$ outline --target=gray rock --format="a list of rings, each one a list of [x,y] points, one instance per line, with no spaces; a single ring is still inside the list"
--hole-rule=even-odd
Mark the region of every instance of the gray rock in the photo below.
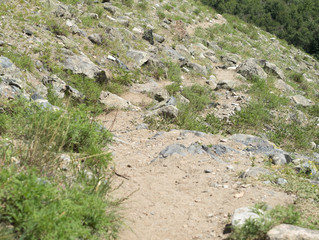
[[[165,158],[174,154],[179,154],[177,155],[185,156],[189,154],[194,155],[198,155],[207,154],[213,159],[217,161],[217,162],[224,163],[224,162],[211,152],[207,146],[199,144],[200,143],[193,143],[188,147],[183,146],[185,145],[179,144],[173,144],[168,146],[160,152],[158,157],[153,160],[152,162],[156,161],[159,158]]]
[[[49,103],[49,101],[45,99],[36,99],[34,102],[36,103],[44,109],[52,111],[56,111],[60,110],[60,108]]]
[[[49,87],[52,86],[51,91],[53,91],[54,95],[59,98],[64,98],[67,84],[55,75],[53,75],[51,76],[46,77],[48,76],[43,77],[42,82],[45,86]]]
[[[236,134],[231,136],[231,139],[235,141],[243,144],[247,146],[247,147],[245,150],[245,151],[252,152],[270,154],[276,152],[277,152],[274,146],[274,144],[268,141],[256,136],[244,134]],[[281,152],[283,151],[278,151]]]
[[[26,86],[28,86],[25,79],[22,74],[19,68],[16,67],[8,58],[1,56],[0,57],[0,97],[4,99],[13,99],[19,96],[24,96],[28,98],[30,97],[23,91],[28,87]]]
[[[259,219],[260,217],[260,216],[252,211],[251,208],[247,207],[244,207],[236,209],[233,215],[232,220],[232,226],[236,227],[240,227],[240,226],[244,225],[247,220],[252,219],[250,220]]]
[[[210,61],[214,63],[218,63],[218,59],[215,55],[215,53],[211,51],[208,51],[204,53],[204,56],[210,60]]]
[[[155,40],[156,41],[160,43],[163,43],[165,40],[164,36],[154,33],[153,32],[153,36]]]
[[[278,178],[276,182],[278,185],[284,185],[288,183],[286,179],[282,178]]]
[[[146,113],[146,117],[161,116],[173,119],[176,118],[177,118],[179,111],[175,106],[170,105],[168,106],[163,106],[150,112],[147,115]]]
[[[144,123],[141,124],[140,123],[137,127],[136,125],[136,130],[148,129],[149,125]]]
[[[54,12],[55,16],[58,17],[70,19],[72,16],[72,14],[70,12],[68,7],[63,5],[58,5],[57,9]]]
[[[303,106],[307,107],[305,106],[309,106],[313,105],[312,101],[308,99],[301,95],[294,95],[296,96],[292,96],[291,99],[294,104]]]
[[[108,77],[106,76],[106,72],[100,68],[89,59],[86,55],[82,53],[81,55],[76,55],[69,51],[65,51],[65,61],[63,67],[68,70],[70,70],[75,74],[80,74],[85,76],[89,78],[95,79],[97,82],[102,83],[108,83]]]
[[[190,56],[190,51],[183,45],[176,45],[175,48],[176,51],[182,55],[186,57],[189,56]]]
[[[94,19],[98,20],[96,19],[100,19],[99,18],[98,14],[94,13],[86,13],[84,16],[88,18]]]
[[[23,31],[22,32],[27,35],[30,36],[34,35],[33,34],[33,32],[31,30],[27,29],[23,29]]]
[[[179,101],[183,104],[188,104],[191,102],[189,100],[179,93],[178,95],[177,93],[177,97]]]
[[[113,15],[117,13],[116,12],[120,11],[118,10],[120,9],[116,7],[107,2],[108,3],[104,3],[103,8],[104,6],[104,9]]]
[[[170,105],[175,106],[177,105],[177,101],[175,97],[171,96],[166,102],[165,105],[168,106]]]
[[[261,65],[264,69],[265,71],[270,73],[273,74],[279,78],[283,80],[285,80],[285,76],[282,70],[277,67],[276,65],[264,60],[260,61],[259,61]]]
[[[128,57],[134,60],[135,64],[134,63],[135,67],[140,67],[145,64],[150,60],[150,54],[146,52],[142,51],[134,50],[130,50],[126,52],[127,57]]]
[[[231,91],[233,91],[236,86],[238,86],[237,82],[231,79],[226,79],[228,80],[222,80],[217,83],[215,90],[225,89]]]
[[[106,107],[111,108],[122,109],[139,110],[139,108],[133,105],[128,101],[118,96],[107,91],[102,91],[100,96],[99,99],[100,103],[104,104]]]
[[[283,80],[280,79],[276,81],[275,84],[274,84],[277,89],[287,92],[294,92],[295,90],[294,88],[283,81]]]
[[[89,35],[88,38],[91,42],[98,45],[102,45],[103,41],[103,39],[101,35],[99,34],[96,33]]]
[[[238,152],[238,151],[233,149],[233,148],[226,146],[227,145],[215,144],[217,145],[213,145],[212,147],[214,151],[217,155],[221,155],[231,152]]]
[[[257,64],[255,59],[248,59],[248,60],[244,62],[237,67],[237,72],[244,76],[245,78],[249,79],[257,76],[263,79],[267,79],[267,75],[265,71]]]
[[[152,95],[153,95],[155,100],[159,102],[161,102],[169,98],[169,94],[166,89],[158,88],[154,88],[156,89],[150,89],[150,91],[147,91]]]
[[[307,229],[296,226],[285,224],[281,224],[277,226],[268,231],[267,235],[270,240],[319,240],[319,231]]]
[[[159,153],[159,157],[164,158],[168,158],[166,157],[170,156],[174,154],[177,154],[182,156],[186,156],[187,154],[187,149],[184,145],[180,144],[173,144],[168,146]]]
[[[163,49],[163,53],[166,54],[166,55],[174,60],[181,62],[185,62],[185,60],[186,60],[184,56],[177,51],[169,47],[164,47]]]
[[[5,42],[1,40],[0,41],[0,47],[5,45]]]
[[[290,155],[282,153],[272,153],[274,154],[270,154],[269,157],[274,165],[284,165],[289,163],[292,162],[292,157],[291,159]]]
[[[184,64],[183,63],[182,67],[186,67],[191,69],[203,75],[207,75],[208,73],[206,67],[203,66],[199,64],[190,62],[188,62]]]
[[[268,170],[263,168],[256,167],[252,167],[248,169],[238,177],[243,178],[248,178],[250,177],[255,178],[259,176],[260,175],[269,175],[272,173]]]

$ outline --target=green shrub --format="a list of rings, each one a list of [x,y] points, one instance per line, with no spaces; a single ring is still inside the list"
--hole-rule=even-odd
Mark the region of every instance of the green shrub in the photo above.
[[[24,143],[20,148],[15,148],[15,153],[21,161],[21,164],[29,167],[33,166],[39,169],[54,172],[58,163],[56,157],[57,154],[63,152],[73,152],[78,153],[84,156],[97,156],[88,159],[85,164],[98,170],[106,168],[110,160],[110,156],[104,153],[103,149],[111,140],[111,134],[94,121],[89,120],[89,116],[86,112],[86,107],[80,104],[76,110],[69,109],[68,113],[61,111],[51,111],[45,108],[35,104],[28,104],[21,100],[12,102],[5,106],[6,110],[10,114],[5,114],[5,122],[3,134],[13,138],[18,139]]]
[[[268,211],[264,212],[265,209],[263,207],[262,211],[259,211],[260,205],[256,205],[254,209],[256,213],[260,215],[260,219],[250,219],[245,222],[242,226],[234,228],[232,233],[228,239],[237,240],[264,240],[268,239],[267,237],[267,233],[271,228],[282,223],[296,225],[301,224],[300,219],[300,213],[295,210],[293,206],[284,207],[282,206],[278,206]]]
[[[107,201],[103,196],[108,188],[105,182],[101,182],[100,188],[95,190],[88,184],[83,181],[76,181],[71,186],[66,185],[62,188],[57,184],[53,183],[48,179],[38,176],[36,172],[32,171],[21,172],[11,168],[0,170],[0,222],[9,225],[13,226],[12,239],[66,239],[116,239],[118,228],[118,218],[115,214],[114,209],[114,203]],[[84,180],[90,182],[89,178]]]
[[[175,63],[171,62],[167,62],[169,63],[166,63],[168,71],[167,69],[167,76],[169,80],[173,82],[180,83],[181,81],[181,70],[179,65]]]
[[[134,0],[122,0],[122,4],[123,4],[128,7],[132,7],[134,3]]]
[[[160,17],[158,18],[162,20],[163,19],[166,17],[165,13],[159,10],[157,10],[157,16]]]
[[[197,112],[198,112],[202,110],[210,103],[215,99],[215,96],[210,88],[207,88],[203,86],[195,84],[196,85],[194,85],[190,87],[185,87],[183,91],[182,90],[182,95],[187,98],[190,102],[189,108],[193,109],[191,110]]]
[[[2,48],[4,49],[0,49],[0,55],[6,57],[12,61],[16,66],[22,70],[28,70],[29,72],[33,72],[35,68],[33,61],[27,54],[23,53],[16,52],[14,49],[10,50],[7,48]]]
[[[68,36],[69,34],[69,32],[66,26],[65,25],[58,22],[52,19],[48,19],[50,20],[47,20],[46,25],[47,23],[48,28],[53,34],[58,35]]]

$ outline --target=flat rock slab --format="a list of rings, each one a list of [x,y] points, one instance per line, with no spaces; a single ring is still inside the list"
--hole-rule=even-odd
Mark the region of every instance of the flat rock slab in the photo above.
[[[89,78],[95,79],[97,82],[102,83],[107,83],[108,79],[105,71],[101,69],[89,59],[86,55],[82,54],[80,55],[76,55],[67,51],[66,52],[64,66],[65,69],[70,70],[75,74],[80,74],[85,76]]]
[[[282,224],[278,226],[277,226],[270,230],[267,234],[270,240],[319,240],[319,231],[312,230],[303,228],[296,226],[286,224]]]
[[[292,102],[296,104],[297,105],[306,106],[304,107],[308,106],[311,106],[313,104],[311,100],[308,99],[301,95],[296,95],[291,97]]]

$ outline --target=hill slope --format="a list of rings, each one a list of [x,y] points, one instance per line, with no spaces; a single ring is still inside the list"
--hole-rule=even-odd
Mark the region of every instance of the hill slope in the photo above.
[[[20,202],[27,204],[24,198],[12,202],[1,210],[3,215],[12,216],[17,213],[28,220],[18,221],[13,217],[2,219],[1,231],[15,238],[35,231],[41,239],[68,239],[72,237],[90,239],[226,239],[262,239],[273,226],[286,223],[318,230],[318,171],[319,157],[318,100],[319,63],[312,57],[270,34],[231,15],[221,15],[196,1],[119,1],[35,0],[0,2],[0,43],[1,153],[3,164],[14,172],[1,171],[1,176],[11,175],[18,182],[26,178],[45,180],[56,187],[57,196],[46,196],[62,201],[60,210],[50,210],[51,215],[39,214],[43,218],[50,216],[58,221],[67,215],[78,225],[60,223],[55,226],[66,226],[59,237],[48,234],[48,228],[55,232],[54,226],[22,225],[34,216],[32,211],[27,215],[14,205]],[[261,220],[241,226],[234,219],[232,233],[228,227],[232,218],[245,222],[244,216],[233,213],[240,207],[255,206]],[[66,211],[69,197],[78,203],[83,215],[73,216],[76,211]],[[0,198],[5,207],[8,203],[7,188],[1,188]],[[12,186],[2,176],[3,186]],[[80,201],[76,201],[77,192],[81,192]],[[266,203],[274,209],[268,210]],[[46,188],[40,188],[47,195]],[[8,213],[13,208],[17,211]]]

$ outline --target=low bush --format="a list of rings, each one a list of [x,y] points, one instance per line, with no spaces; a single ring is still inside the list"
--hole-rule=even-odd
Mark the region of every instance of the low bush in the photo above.
[[[0,211],[0,219],[1,223],[13,227],[5,239],[66,239],[102,239],[115,239],[118,231],[118,218],[113,210],[115,203],[110,202],[100,195],[105,194],[105,189],[109,186],[102,186],[107,183],[101,183],[100,190],[94,191],[90,185],[77,182],[63,188],[47,179],[38,176],[36,172],[32,171],[20,172],[12,168],[0,170],[0,200],[1,204]]]

